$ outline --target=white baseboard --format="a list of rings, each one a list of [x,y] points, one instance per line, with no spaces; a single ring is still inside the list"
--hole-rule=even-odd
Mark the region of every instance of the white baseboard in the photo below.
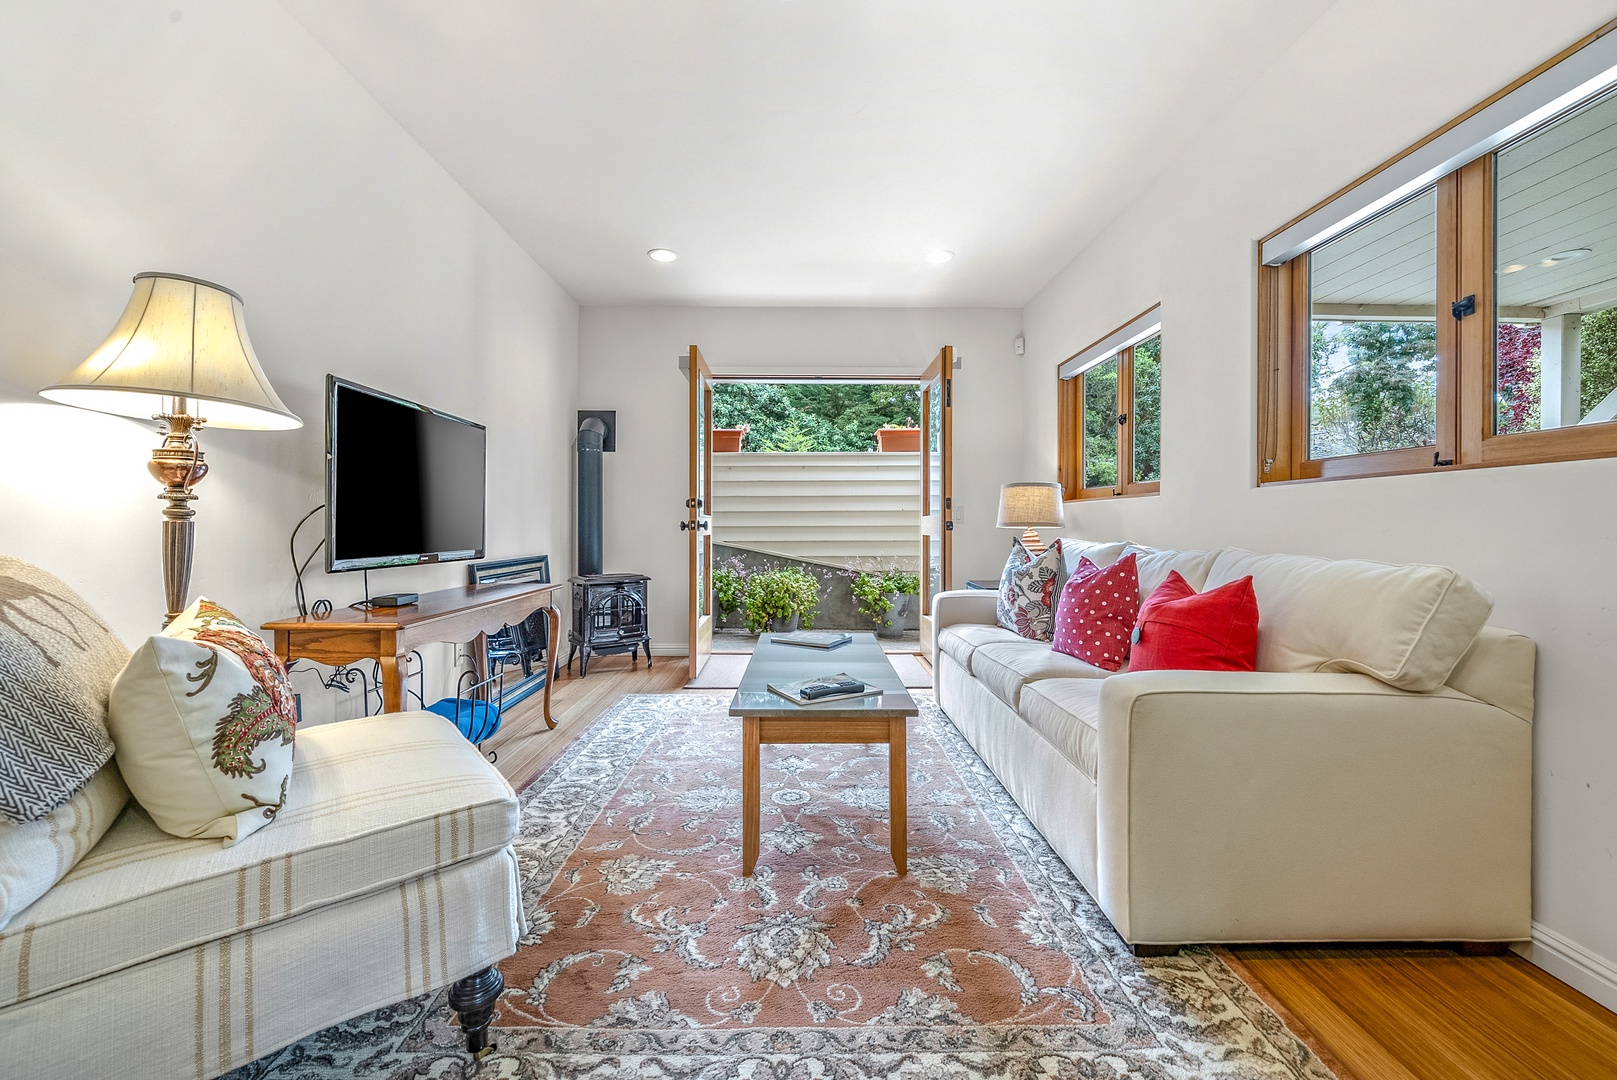
[[[650,651],[653,656],[687,656],[689,651],[688,647],[685,643],[671,644],[657,644],[653,643]]]
[[[1617,964],[1587,949],[1557,932],[1535,921],[1532,925],[1532,941],[1515,947],[1517,951],[1532,963],[1610,1009],[1617,1012]]]

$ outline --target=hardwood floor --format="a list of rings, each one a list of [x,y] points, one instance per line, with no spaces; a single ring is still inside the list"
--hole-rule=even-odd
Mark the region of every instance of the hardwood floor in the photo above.
[[[1288,948],[1239,947],[1231,951],[1249,978],[1293,1016],[1354,1080],[1617,1080],[1617,1015],[1517,956],[1469,957],[1438,948]],[[516,707],[487,748],[497,750],[499,770],[518,788],[529,782],[623,694],[679,692],[687,680],[684,657],[657,657],[650,672],[642,664],[631,671],[627,657],[596,659],[587,680],[563,674],[553,690],[553,712],[559,727],[546,731],[535,702]]]

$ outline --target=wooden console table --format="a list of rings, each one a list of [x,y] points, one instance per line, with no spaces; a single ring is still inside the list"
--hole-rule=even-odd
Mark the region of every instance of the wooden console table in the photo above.
[[[311,615],[264,623],[261,629],[274,632],[274,649],[285,663],[301,658],[334,666],[371,658],[379,664],[384,710],[394,712],[403,709],[403,681],[410,652],[429,642],[472,643],[472,656],[479,683],[487,677],[487,636],[540,610],[546,611],[549,629],[542,714],[549,729],[557,726],[551,715],[552,685],[556,676],[560,617],[554,596],[565,584],[515,583],[459,587],[421,594],[418,604],[398,608],[336,609],[324,616]]]

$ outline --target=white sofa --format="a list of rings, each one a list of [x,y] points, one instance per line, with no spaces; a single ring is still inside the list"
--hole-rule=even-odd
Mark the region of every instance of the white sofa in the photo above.
[[[1485,625],[1492,599],[1451,569],[1223,551],[1193,552],[1063,540],[1069,566],[1083,553],[1103,567],[1134,550],[1143,599],[1175,569],[1200,591],[1252,574],[1260,611],[1258,672],[1105,672],[996,626],[994,591],[942,592],[933,601],[933,658],[937,701],[1137,953],[1162,953],[1191,942],[1444,941],[1490,946],[1530,937],[1531,730],[1535,649],[1530,638]]]

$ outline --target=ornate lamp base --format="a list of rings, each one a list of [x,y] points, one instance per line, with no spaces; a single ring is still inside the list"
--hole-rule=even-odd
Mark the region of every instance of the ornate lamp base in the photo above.
[[[1042,555],[1047,549],[1035,528],[1029,527],[1024,533],[1021,539],[1023,546],[1034,556]]]
[[[197,498],[191,488],[207,475],[208,467],[194,437],[204,420],[182,412],[158,416],[165,423],[164,442],[153,453],[147,469],[165,488],[160,498],[166,502],[163,512],[162,555],[165,595],[168,610],[164,622],[165,627],[185,609],[193,558],[195,509],[189,504]]]

